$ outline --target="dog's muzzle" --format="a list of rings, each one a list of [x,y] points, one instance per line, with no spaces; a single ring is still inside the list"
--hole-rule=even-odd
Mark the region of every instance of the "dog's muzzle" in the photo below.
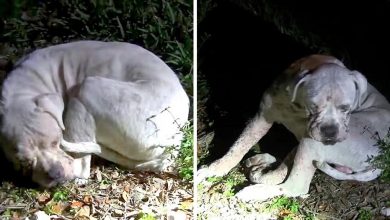
[[[333,145],[338,142],[339,127],[336,125],[332,124],[328,124],[326,125],[322,125],[320,128],[321,137],[321,142],[326,145]]]

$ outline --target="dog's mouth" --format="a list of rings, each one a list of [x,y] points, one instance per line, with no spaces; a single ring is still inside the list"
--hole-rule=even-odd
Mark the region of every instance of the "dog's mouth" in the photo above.
[[[355,172],[350,167],[334,163],[328,163],[329,165],[340,172],[347,174],[351,174]]]
[[[333,145],[337,143],[338,141],[335,139],[323,139],[321,142],[325,145]]]

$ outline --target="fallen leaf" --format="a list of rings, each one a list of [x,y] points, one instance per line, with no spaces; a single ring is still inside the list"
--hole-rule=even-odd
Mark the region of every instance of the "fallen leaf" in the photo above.
[[[108,189],[109,185],[107,184],[100,184],[99,189],[103,190]]]
[[[93,197],[90,195],[86,195],[85,197],[84,195],[83,202],[88,205],[92,204],[93,200]]]
[[[109,197],[106,197],[104,200],[105,205],[106,204],[110,204],[111,203],[111,199],[110,201]]]
[[[40,204],[44,204],[50,201],[50,195],[49,193],[45,191],[45,192],[42,193],[37,196],[38,203]]]
[[[97,168],[95,175],[98,182],[101,182],[102,180],[102,175],[100,170],[98,169]]]
[[[75,215],[75,217],[89,217],[90,215],[90,207],[88,206],[83,206]]]
[[[76,209],[74,208],[79,208],[83,206],[84,204],[85,203],[78,201],[74,200],[72,201],[70,207]]]
[[[188,200],[186,201],[184,201],[180,203],[180,208],[186,210],[188,210],[192,208],[193,204],[193,202]]]
[[[128,193],[125,191],[123,191],[122,196],[123,201],[126,202],[128,201],[130,197],[129,193]]]
[[[126,184],[128,185],[125,185],[124,190],[126,192],[130,192],[131,187],[130,184]]]
[[[123,211],[118,209],[115,209],[114,212],[116,215],[121,216],[123,215]]]
[[[112,174],[112,178],[115,179],[119,177],[119,173],[116,171],[115,170]]]
[[[58,203],[57,203],[53,205],[52,205],[50,210],[55,214],[62,214],[62,213],[65,209],[68,206],[64,203],[60,202]]]

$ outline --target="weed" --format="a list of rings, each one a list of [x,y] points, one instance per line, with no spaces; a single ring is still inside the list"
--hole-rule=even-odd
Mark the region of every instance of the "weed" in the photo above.
[[[69,197],[70,193],[69,190],[63,187],[59,187],[57,188],[56,188],[52,196],[52,200],[56,202],[65,201],[67,201]]]
[[[194,145],[193,140],[193,128],[192,121],[189,121],[182,129],[184,136],[179,152],[178,161],[179,171],[179,176],[183,178],[184,180],[188,181],[192,181],[193,179],[193,162],[194,158],[193,153],[193,149]]]
[[[373,217],[371,212],[365,209],[361,209],[359,210],[358,219],[361,220],[371,220]]]
[[[138,220],[156,220],[156,219],[152,214],[146,213],[141,212],[141,213],[138,214],[136,218]]]
[[[390,128],[388,132],[383,138],[379,137],[379,135],[376,135],[377,139],[377,144],[379,148],[379,152],[378,156],[369,158],[369,161],[377,168],[382,170],[381,176],[380,177],[383,181],[388,182],[390,182]]]
[[[293,218],[299,213],[300,207],[300,206],[297,200],[283,196],[275,198],[274,198],[271,203],[268,207],[267,209],[270,211],[278,210],[280,216],[285,220],[295,219]]]
[[[224,177],[210,177],[205,180],[215,185],[219,185],[220,190],[224,196],[228,197],[229,198],[235,195],[235,188],[246,180],[245,176],[236,169],[235,169],[228,173],[229,174]]]

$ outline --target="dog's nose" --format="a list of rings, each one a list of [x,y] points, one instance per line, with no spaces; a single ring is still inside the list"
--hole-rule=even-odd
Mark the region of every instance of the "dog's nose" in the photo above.
[[[335,138],[337,136],[338,132],[338,127],[335,125],[324,125],[320,127],[320,130],[323,135],[323,137],[328,138]]]
[[[56,163],[50,167],[49,172],[48,170],[48,175],[50,178],[59,182],[63,181],[65,174],[64,170],[62,166],[58,161],[57,163]]]

